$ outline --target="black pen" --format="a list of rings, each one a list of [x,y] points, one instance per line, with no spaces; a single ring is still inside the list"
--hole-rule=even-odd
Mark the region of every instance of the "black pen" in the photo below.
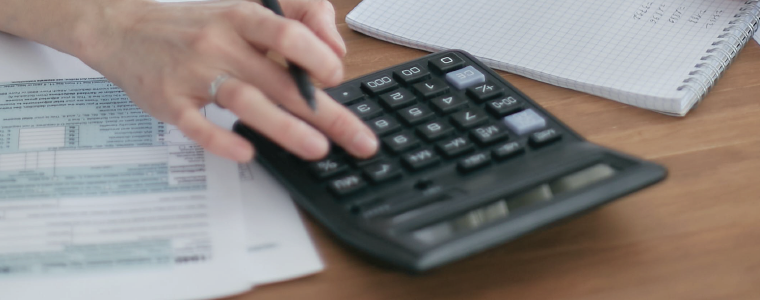
[[[315,94],[315,88],[311,83],[307,74],[303,69],[292,62],[287,61],[289,71],[297,86],[301,94],[308,104],[312,111],[316,111]],[[276,14],[280,16],[284,16],[280,5],[277,0],[262,0],[263,5],[274,12]]]

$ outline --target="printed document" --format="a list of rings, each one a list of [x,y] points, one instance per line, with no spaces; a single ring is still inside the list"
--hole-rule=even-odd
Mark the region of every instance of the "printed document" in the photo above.
[[[247,290],[250,285],[239,262],[245,259],[242,249],[245,245],[239,182],[235,163],[210,155],[174,128],[153,119],[133,105],[120,89],[104,79],[57,79],[0,84],[0,274],[0,299],[25,299],[72,295],[79,299],[196,298],[216,297]],[[222,282],[214,279],[231,278]]]
[[[257,164],[238,165],[205,152],[173,126],[157,121],[134,106],[121,90],[75,58],[38,44],[0,33],[0,299],[35,299],[39,298],[76,299],[199,299],[220,297],[247,291],[255,284],[284,280],[319,272],[323,266],[295,208],[284,189]],[[209,105],[202,111],[211,121],[229,128],[236,118],[230,112]]]
[[[255,267],[247,269],[254,283],[260,284],[269,283],[291,279],[319,272],[324,268],[320,258],[301,220],[295,205],[290,198],[286,190],[262,167],[256,163],[239,165],[240,184],[247,234],[247,244],[246,251],[250,261],[249,265]],[[215,123],[224,128],[231,128],[237,118],[227,110],[222,110],[215,106],[211,105],[206,107],[206,111],[211,112],[216,117],[211,119]]]

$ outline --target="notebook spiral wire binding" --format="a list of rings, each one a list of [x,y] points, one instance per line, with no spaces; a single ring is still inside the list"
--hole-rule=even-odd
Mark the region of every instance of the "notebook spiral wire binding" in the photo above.
[[[733,60],[739,51],[754,34],[760,24],[760,0],[753,0],[744,2],[745,6],[739,10],[742,11],[735,15],[733,21],[729,22],[729,26],[723,29],[725,33],[718,36],[721,40],[713,43],[714,48],[707,50],[707,55],[701,58],[702,62],[695,65],[693,71],[689,73],[689,77],[683,81],[684,84],[678,87],[678,91],[687,89],[694,93],[698,98],[696,105],[704,98]]]
[[[760,0],[745,1],[745,6],[739,10],[742,11],[735,15],[733,21],[729,22],[729,26],[723,29],[724,33],[717,37],[722,40],[713,43],[714,48],[707,50],[707,55],[701,58],[702,62],[695,65],[695,70],[689,73],[689,77],[683,81],[684,84],[678,87],[679,91],[687,89],[694,93],[698,98],[696,105],[704,98],[733,60],[737,54],[746,43],[754,34],[760,24]]]

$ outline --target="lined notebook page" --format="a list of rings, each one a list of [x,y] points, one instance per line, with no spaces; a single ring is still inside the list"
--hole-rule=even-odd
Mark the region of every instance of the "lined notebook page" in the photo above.
[[[365,0],[348,15],[347,21],[352,28],[372,36],[413,47],[434,51],[453,48],[466,50],[493,67],[549,83],[586,92],[648,109],[677,114],[685,114],[699,96],[690,89],[677,90],[706,54],[746,2],[731,0],[676,1],[548,0],[510,0],[506,1],[478,0]]]

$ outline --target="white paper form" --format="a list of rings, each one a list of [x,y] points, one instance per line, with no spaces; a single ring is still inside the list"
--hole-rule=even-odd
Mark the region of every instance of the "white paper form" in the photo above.
[[[241,165],[241,196],[246,199],[243,203],[246,210],[246,221],[249,245],[247,249],[251,263],[257,269],[252,275],[255,283],[263,284],[286,280],[308,275],[322,271],[324,266],[307,232],[302,223],[293,221],[300,218],[296,207],[282,187],[258,164]]]
[[[0,299],[31,299],[42,297],[81,299],[182,299],[216,297],[246,290],[250,287],[238,262],[246,257],[241,249],[245,244],[236,164],[208,154],[173,128],[155,120],[137,108],[120,90],[105,79],[58,79],[0,84]]]
[[[754,38],[756,41],[756,42],[760,43],[760,29],[754,36]]]
[[[90,68],[75,57],[62,53],[54,49],[17,37],[0,32],[0,82],[6,82],[30,80],[71,78],[86,78],[103,77],[98,72]]]
[[[248,236],[248,245],[246,249],[250,262],[249,276],[253,279],[253,283],[263,284],[291,279],[315,273],[323,270],[324,266],[302,222],[294,204],[283,187],[258,163],[251,163],[239,165],[241,185],[241,195],[245,209],[246,225]],[[221,110],[215,106],[208,106],[206,111],[213,111],[220,116],[213,122],[222,127],[231,129],[237,117],[226,110]]]
[[[246,174],[260,174],[243,178],[244,209],[246,228],[252,229],[247,234],[248,243],[243,248],[248,250],[250,263],[245,266],[249,281],[255,283],[264,283],[288,279],[320,271],[323,266],[306,232],[299,215],[286,193],[259,165],[255,164],[244,169],[253,171]],[[0,81],[31,80],[57,78],[78,78],[97,77],[102,76],[75,58],[38,44],[0,33]],[[209,106],[206,110],[211,115],[224,115],[212,121],[229,127],[236,118],[228,112]],[[0,289],[4,286],[0,280]]]

